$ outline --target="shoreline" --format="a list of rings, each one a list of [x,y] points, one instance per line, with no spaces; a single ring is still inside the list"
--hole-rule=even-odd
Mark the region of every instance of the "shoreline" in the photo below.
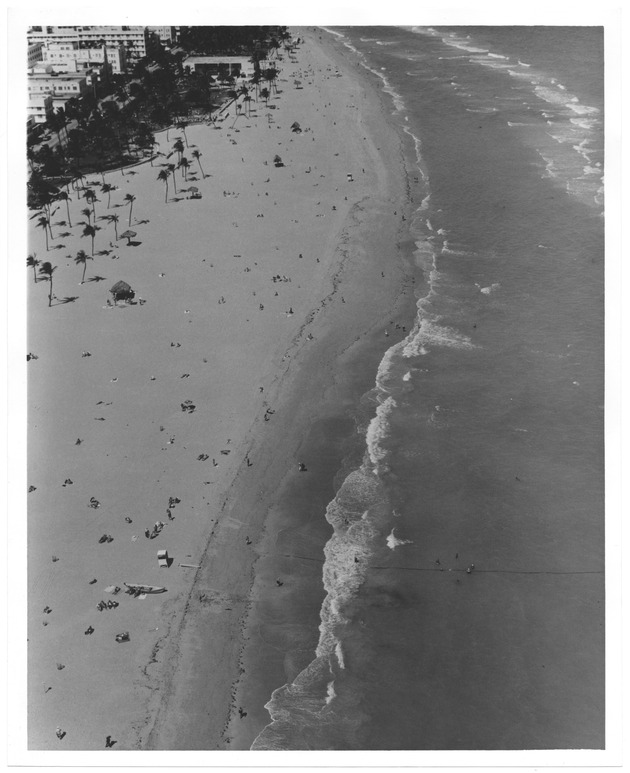
[[[29,748],[58,749],[54,725],[67,729],[63,749],[102,749],[101,728],[115,737],[118,749],[180,749],[247,748],[265,720],[263,704],[284,679],[283,657],[261,667],[265,683],[243,679],[243,663],[257,656],[246,648],[259,609],[272,607],[293,582],[276,586],[277,573],[295,574],[286,558],[267,555],[284,517],[277,503],[299,502],[318,511],[308,554],[316,571],[306,578],[312,601],[302,625],[303,657],[315,643],[321,598],[321,551],[330,528],[322,516],[355,432],[353,412],[356,399],[370,389],[383,352],[398,339],[388,323],[406,318],[416,300],[403,254],[409,241],[401,220],[408,192],[401,166],[401,139],[385,117],[382,96],[317,43],[300,47],[297,62],[285,62],[279,98],[271,102],[264,121],[262,104],[234,130],[226,113],[217,129],[195,124],[188,128],[190,144],[204,149],[203,202],[190,202],[154,181],[160,165],[139,164],[127,174],[105,173],[106,181],[116,185],[111,213],[115,213],[125,188],[137,197],[132,224],[141,232],[136,243],[100,249],[77,296],[79,271],[52,250],[85,248],[85,241],[69,230],[62,245],[59,222],[48,252],[40,228],[29,233],[29,249],[58,264],[53,309],[44,307],[42,283],[29,280],[29,350],[39,356],[29,367],[29,482],[36,486],[29,496]],[[95,615],[93,605],[122,580],[167,585],[169,593],[139,601],[120,595],[119,609]],[[147,300],[146,305],[110,310],[102,302],[107,287],[118,278],[127,281]],[[169,496],[181,500],[156,542],[142,538],[145,521],[163,517]],[[154,550],[166,546],[175,563],[165,575],[157,566]],[[114,236],[100,201],[98,247]],[[263,701],[241,721],[235,709],[255,694]],[[280,144],[285,170],[262,169]],[[132,645],[111,644],[115,632],[130,629]],[[178,408],[184,397],[196,405],[192,423]],[[308,82],[302,91],[290,89],[290,71]],[[287,130],[297,117],[307,131],[298,139]],[[94,546],[102,532],[113,534],[113,547]],[[325,195],[338,205],[326,214],[319,208]],[[335,103],[337,121],[318,114]],[[310,130],[327,141],[310,148]],[[307,461],[308,475],[297,475],[297,460]],[[224,321],[221,291],[226,293],[228,323]],[[84,509],[91,496],[100,503],[97,510]],[[316,211],[312,225],[293,227]],[[296,244],[304,251],[305,260],[295,260]],[[81,203],[72,199],[73,223]],[[271,285],[271,274],[289,279]],[[82,635],[88,625],[96,629],[94,636]],[[42,620],[43,604],[54,611]],[[300,669],[300,656],[288,671]]]
[[[276,462],[259,474],[277,483],[278,491],[259,491],[254,480],[239,487],[236,479],[233,499],[229,493],[224,503],[227,518],[256,507],[264,512],[261,524],[247,530],[262,535],[259,541],[254,537],[256,553],[239,617],[240,645],[226,723],[213,736],[203,717],[188,713],[178,729],[165,733],[165,726],[175,726],[186,705],[201,708],[209,691],[217,687],[212,681],[212,659],[204,645],[212,635],[212,626],[192,617],[183,634],[183,649],[195,651],[194,658],[187,657],[185,680],[178,685],[179,697],[161,713],[148,738],[148,748],[248,750],[261,729],[272,720],[264,706],[273,690],[294,677],[312,660],[317,642],[320,608],[325,594],[322,584],[323,548],[333,531],[323,515],[327,505],[334,497],[349,445],[364,452],[364,438],[357,435],[356,414],[358,399],[373,388],[376,371],[385,351],[399,339],[389,333],[390,323],[413,320],[416,301],[412,276],[400,273],[400,278],[378,286],[374,299],[383,305],[376,319],[371,314],[357,314],[356,301],[347,304],[357,315],[352,321],[355,340],[340,339],[333,314],[347,324],[349,320],[342,307],[329,308],[323,318],[313,321],[313,333],[319,342],[318,323],[329,331],[315,354],[311,349],[303,363],[298,356],[291,366],[301,372],[286,375],[290,382],[282,386],[278,409],[286,423],[261,441],[261,453],[277,454]],[[369,237],[365,223],[346,223],[334,250],[338,252],[348,245],[367,253],[380,269],[392,269],[391,259],[376,256],[381,246],[384,254],[395,245],[397,273],[405,266],[404,244],[412,243],[400,214],[410,215],[406,174],[396,174],[389,188],[399,214],[379,214],[380,221],[387,224],[387,237],[377,227]],[[369,130],[385,148],[384,155],[404,173],[400,147],[402,140],[385,115],[385,95],[378,93],[365,75],[350,74],[376,111]],[[282,437],[296,433],[296,425],[306,435],[293,456],[310,460],[306,479],[292,472],[287,454],[278,455]],[[334,300],[338,285],[348,295],[347,287],[355,280],[362,291],[361,266],[343,266],[344,258],[332,277],[333,290],[320,305]],[[300,555],[272,551],[281,533],[307,531],[297,539],[302,548]],[[307,33],[307,41],[332,58],[347,78],[350,64],[329,40],[324,46]],[[194,584],[204,588],[212,576],[205,565]],[[323,366],[327,375],[318,379],[312,371]],[[273,579],[281,575],[283,586],[279,589]],[[239,717],[236,707],[242,707],[246,716]],[[393,137],[384,139],[383,128]]]

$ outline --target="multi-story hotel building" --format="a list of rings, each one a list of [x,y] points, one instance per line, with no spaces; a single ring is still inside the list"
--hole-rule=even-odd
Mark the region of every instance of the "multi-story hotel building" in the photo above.
[[[63,43],[76,42],[82,47],[105,45],[110,56],[109,51],[119,51],[121,44],[124,50],[126,62],[132,64],[146,56],[153,44],[153,36],[146,27],[136,26],[45,26],[35,27],[30,28],[27,34],[29,45],[40,42]],[[116,62],[110,61],[113,72],[121,71],[116,67]]]

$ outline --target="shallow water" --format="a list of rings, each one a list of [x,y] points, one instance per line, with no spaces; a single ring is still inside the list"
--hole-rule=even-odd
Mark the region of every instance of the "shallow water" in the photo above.
[[[599,748],[603,747],[603,355],[603,35],[599,28],[353,28],[335,29],[387,94],[393,117],[406,138],[409,175],[416,211],[410,225],[419,290],[417,318],[410,336],[387,353],[357,415],[359,433],[366,438],[363,466],[349,475],[325,513],[334,533],[326,546],[323,576],[326,592],[315,661],[292,683],[276,690],[267,706],[274,721],[256,738],[253,749],[452,749]]]

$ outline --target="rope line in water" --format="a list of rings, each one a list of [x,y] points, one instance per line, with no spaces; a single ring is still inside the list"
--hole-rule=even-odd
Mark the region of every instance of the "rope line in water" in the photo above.
[[[549,570],[520,570],[498,569],[484,569],[474,568],[469,572],[464,568],[452,568],[446,569],[442,568],[430,567],[425,568],[421,567],[387,566],[370,565],[370,569],[394,570],[425,572],[455,572],[473,574],[485,573],[506,574],[556,575],[599,575],[604,574],[604,570],[583,570],[571,571]],[[293,554],[278,554],[283,557],[304,560],[324,564],[324,559]]]

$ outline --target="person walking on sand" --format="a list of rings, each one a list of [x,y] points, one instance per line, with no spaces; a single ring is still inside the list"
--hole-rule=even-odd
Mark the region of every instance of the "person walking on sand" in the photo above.
[[[57,727],[55,731],[57,738],[61,740],[63,739],[66,733],[65,732],[62,728],[58,727]]]

